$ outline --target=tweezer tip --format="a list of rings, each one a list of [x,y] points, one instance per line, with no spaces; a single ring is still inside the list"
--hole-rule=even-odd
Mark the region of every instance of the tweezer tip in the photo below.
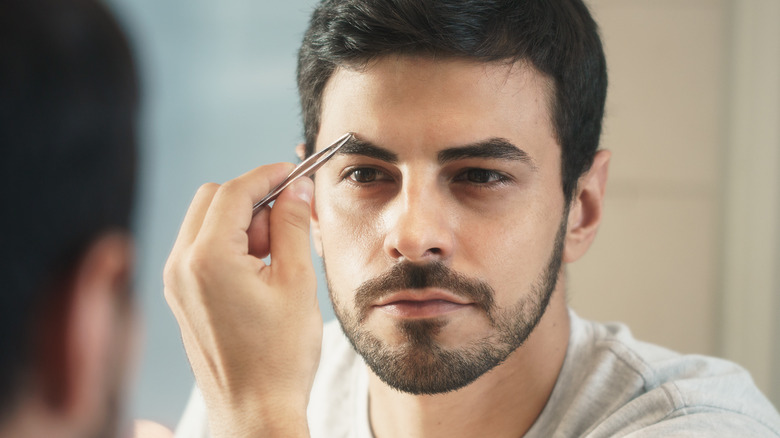
[[[343,135],[333,144],[330,146],[336,146],[338,149],[351,139],[356,138],[355,133],[353,132],[347,132],[347,133]]]

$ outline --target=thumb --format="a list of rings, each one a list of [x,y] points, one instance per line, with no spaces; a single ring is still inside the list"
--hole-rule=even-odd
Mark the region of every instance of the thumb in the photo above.
[[[309,231],[310,227],[311,201],[313,194],[313,180],[304,177],[298,180],[282,192],[275,202],[270,214],[270,248],[272,269],[275,277],[280,276],[283,281],[301,281],[307,273],[314,280],[314,273],[311,255]]]

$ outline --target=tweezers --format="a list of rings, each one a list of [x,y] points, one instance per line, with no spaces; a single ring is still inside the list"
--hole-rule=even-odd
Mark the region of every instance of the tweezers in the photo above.
[[[286,188],[299,178],[310,176],[330,159],[334,156],[337,151],[353,137],[353,133],[350,132],[342,136],[329,146],[307,158],[297,166],[293,170],[284,180],[253,206],[253,215],[257,214],[261,209],[276,199],[281,193]]]

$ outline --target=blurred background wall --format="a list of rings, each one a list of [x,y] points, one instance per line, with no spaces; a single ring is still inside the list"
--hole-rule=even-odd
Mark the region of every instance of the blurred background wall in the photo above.
[[[780,239],[778,235],[780,190],[780,2],[772,0],[591,0],[589,4],[602,28],[611,80],[602,146],[613,151],[604,222],[595,245],[584,259],[568,268],[570,304],[583,316],[600,320],[620,320],[629,324],[638,337],[684,352],[726,356],[745,365],[777,406],[780,401],[780,381],[772,371],[780,367],[779,281]],[[144,81],[143,155],[138,216],[138,272],[136,283],[146,329],[143,356],[130,404],[132,416],[154,419],[173,428],[186,402],[193,380],[174,320],[163,299],[161,271],[191,197],[201,183],[225,181],[256,166],[278,161],[295,161],[293,146],[302,139],[294,77],[296,51],[315,1],[262,2],[246,0],[107,0],[124,22],[136,46]],[[322,280],[318,291],[326,320],[333,317]]]

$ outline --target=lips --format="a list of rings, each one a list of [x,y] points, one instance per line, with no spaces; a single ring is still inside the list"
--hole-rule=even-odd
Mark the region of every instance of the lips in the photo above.
[[[373,306],[382,306],[398,302],[414,302],[437,301],[444,301],[463,305],[472,303],[466,299],[441,290],[431,289],[425,289],[423,290],[411,290],[396,292],[380,299]]]
[[[355,291],[354,302],[358,321],[363,322],[373,312],[388,314],[403,317],[417,318],[441,315],[454,310],[477,308],[489,316],[492,314],[494,290],[485,281],[467,276],[451,269],[443,263],[417,264],[404,261],[392,266],[387,272],[363,282]]]
[[[391,294],[377,301],[373,306],[376,309],[393,316],[405,318],[429,318],[439,316],[471,306],[473,303],[463,298],[441,290],[427,290],[421,290],[403,291]]]

